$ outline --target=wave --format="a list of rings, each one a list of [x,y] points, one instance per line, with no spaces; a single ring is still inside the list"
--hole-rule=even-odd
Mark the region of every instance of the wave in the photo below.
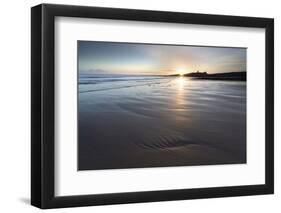
[[[85,93],[99,91],[103,91],[119,89],[134,87],[145,86],[150,86],[163,83],[169,83],[172,79],[170,78],[168,79],[164,77],[124,77],[120,78],[96,78],[89,80],[80,80],[85,82],[82,82],[84,83],[79,82],[80,85],[90,85],[94,86],[89,89],[83,90],[79,89],[79,93]],[[99,87],[103,85],[105,86],[103,87]],[[108,88],[107,85],[111,85]],[[126,84],[121,84],[124,83]]]
[[[145,76],[145,77],[136,76],[126,77],[98,77],[84,76],[80,76],[79,79],[79,84],[96,84],[101,83],[116,82],[133,81],[140,82],[150,80],[164,79],[165,77],[156,76],[150,77]]]

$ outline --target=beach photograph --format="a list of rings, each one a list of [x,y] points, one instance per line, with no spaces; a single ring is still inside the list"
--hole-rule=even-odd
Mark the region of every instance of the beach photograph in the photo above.
[[[230,47],[160,44],[116,42],[94,41],[77,41],[78,105],[78,170],[126,169],[133,168],[167,167],[176,166],[200,166],[232,164],[247,164],[246,145],[246,91],[247,49],[242,47]]]

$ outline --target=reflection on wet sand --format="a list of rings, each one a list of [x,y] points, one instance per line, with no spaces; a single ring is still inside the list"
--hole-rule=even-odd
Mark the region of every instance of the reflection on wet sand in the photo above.
[[[246,82],[234,82],[199,80],[193,80],[187,77],[130,77],[118,79],[96,79],[86,84],[79,84],[79,170],[153,167],[172,166],[205,165],[239,163],[246,163]]]

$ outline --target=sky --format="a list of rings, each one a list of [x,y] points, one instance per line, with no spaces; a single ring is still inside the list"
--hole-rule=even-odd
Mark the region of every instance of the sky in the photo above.
[[[111,42],[89,41],[78,41],[78,65],[79,73],[106,74],[144,75],[162,75],[181,74],[198,71],[211,73],[234,72],[246,71],[246,48],[212,47],[197,46],[175,45],[149,44],[127,43]]]

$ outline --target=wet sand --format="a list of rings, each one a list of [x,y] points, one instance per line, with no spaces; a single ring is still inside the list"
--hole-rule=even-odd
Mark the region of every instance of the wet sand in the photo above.
[[[187,77],[139,77],[131,77],[127,78],[113,78],[109,79],[99,78],[79,79],[79,106],[78,114],[79,118],[78,137],[78,170],[134,168],[178,166],[227,164],[237,164],[246,163],[246,82],[213,81],[207,80],[193,80]]]

